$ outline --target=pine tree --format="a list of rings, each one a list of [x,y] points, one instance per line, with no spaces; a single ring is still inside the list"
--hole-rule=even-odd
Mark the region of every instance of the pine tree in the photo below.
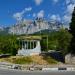
[[[70,44],[70,48],[69,49],[72,54],[75,54],[75,8],[74,6],[74,10],[72,14],[72,17],[70,25],[70,32],[72,35],[72,39]]]

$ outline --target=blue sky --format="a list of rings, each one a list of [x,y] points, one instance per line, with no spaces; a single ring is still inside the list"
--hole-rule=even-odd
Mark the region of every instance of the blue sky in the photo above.
[[[56,20],[58,20],[67,24],[68,23],[70,22],[72,11],[73,13],[73,9],[75,5],[75,0],[0,0],[0,26],[9,26],[16,23],[18,21],[29,19],[35,19],[37,17],[42,17],[49,20],[51,19]]]

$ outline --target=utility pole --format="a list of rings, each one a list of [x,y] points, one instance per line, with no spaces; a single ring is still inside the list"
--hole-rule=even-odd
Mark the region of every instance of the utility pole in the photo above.
[[[40,26],[41,21],[39,17],[38,21],[39,23],[40,34],[41,36],[41,24]]]
[[[48,49],[48,34],[47,36],[47,51]]]

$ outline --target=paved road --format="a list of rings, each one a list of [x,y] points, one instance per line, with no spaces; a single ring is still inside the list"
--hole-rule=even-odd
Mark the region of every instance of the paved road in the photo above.
[[[34,71],[31,72],[19,71],[10,70],[0,69],[0,75],[75,75],[75,74],[74,70],[73,72],[68,72],[64,71],[60,72],[57,71],[53,72],[48,72],[50,71],[46,72],[41,72],[37,71],[33,72]]]

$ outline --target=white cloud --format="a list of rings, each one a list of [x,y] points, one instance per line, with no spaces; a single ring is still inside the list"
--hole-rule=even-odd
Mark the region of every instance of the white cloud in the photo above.
[[[57,15],[57,20],[60,21],[61,21],[61,19],[59,15]]]
[[[66,0],[66,4],[69,4],[70,2],[70,0]]]
[[[75,0],[66,0],[67,8],[64,16],[63,17],[63,21],[67,23],[70,23],[72,15],[72,13],[74,9],[75,4],[71,2],[75,2]]]
[[[51,16],[50,19],[53,20],[61,21],[61,19],[59,15],[55,15],[55,14]]]
[[[33,17],[36,17],[36,13],[33,13]]]
[[[75,5],[75,0],[66,0],[66,7],[67,7],[64,15],[63,18],[62,18],[64,22],[69,23],[71,22],[72,13],[74,9]]]
[[[21,21],[22,19],[23,14],[21,13],[16,13],[13,15],[13,19],[14,17],[17,21]]]
[[[68,5],[69,4],[75,4],[75,0],[66,0],[66,4]]]
[[[67,10],[66,13],[71,14],[72,14],[72,13],[74,9],[75,4],[70,4],[67,6]]]
[[[44,0],[34,0],[36,4],[36,5],[40,5],[43,1]]]
[[[30,8],[25,8],[25,11],[31,11],[32,9],[32,7],[28,7]]]
[[[55,20],[56,20],[56,15],[52,15],[50,19]]]
[[[71,15],[75,6],[75,0],[66,0],[66,7],[67,5],[66,13],[70,15]]]
[[[63,17],[63,21],[66,23],[70,23],[71,19],[71,15],[64,15]]]
[[[37,15],[38,18],[43,18],[44,16],[44,10],[41,10]]]
[[[15,13],[14,15],[13,13],[13,19],[14,17],[17,21],[21,21],[25,12],[31,11],[32,9],[30,6],[29,8],[25,8],[23,11]]]
[[[53,0],[54,3],[56,3],[60,0]]]

